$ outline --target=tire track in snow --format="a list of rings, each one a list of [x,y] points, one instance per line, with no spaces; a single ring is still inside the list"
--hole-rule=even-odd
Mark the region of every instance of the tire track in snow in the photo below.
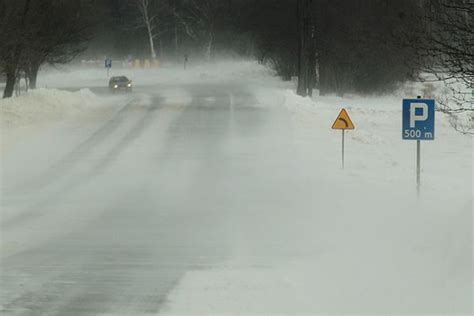
[[[128,102],[119,110],[104,124],[97,129],[81,143],[65,156],[48,168],[48,170],[42,175],[25,185],[21,190],[24,194],[42,187],[46,187],[50,185],[66,175],[68,171],[82,159],[88,156],[94,148],[102,143],[114,132],[122,125],[126,117],[125,113],[129,110],[135,100]],[[19,188],[13,188],[12,191],[15,192],[19,190]]]
[[[1,223],[2,229],[6,231],[33,219],[41,216],[45,213],[37,211],[39,209],[46,209],[58,201],[58,198],[78,186],[89,181],[103,173],[109,165],[111,161],[116,160],[119,155],[126,149],[128,145],[138,139],[143,132],[149,127],[154,118],[154,113],[162,106],[154,104],[148,106],[142,117],[138,120],[124,137],[97,163],[86,172],[79,177],[76,177],[67,182],[57,190],[52,192],[43,200],[29,207],[18,215]],[[109,123],[106,124],[78,147],[83,147],[87,148],[86,155],[90,153],[94,147],[90,145],[94,140],[95,135],[99,135],[100,142],[104,141],[106,136],[119,127],[116,125],[111,132]],[[84,156],[74,156],[74,163],[79,163]],[[124,112],[130,107],[130,103],[118,112]],[[161,104],[163,100],[159,99],[158,104]],[[120,121],[123,121],[124,117],[120,117]]]
[[[23,292],[18,296],[3,303],[3,312],[25,310],[29,307],[51,315],[82,314],[85,309],[98,308],[106,302],[118,304],[124,301],[130,293],[126,295],[121,292],[117,293],[117,289],[107,285],[132,281],[127,279],[133,275],[124,275],[125,279],[121,278],[112,278],[109,271],[102,279],[105,283],[98,286],[104,289],[100,300],[90,294],[98,283],[85,272],[97,269],[98,263],[89,257],[81,254],[74,254],[75,261],[68,260],[65,266],[59,266],[59,271],[53,269],[43,281],[40,288]],[[157,104],[150,105],[143,115],[123,138],[105,155],[103,159],[90,169],[87,174],[93,177],[104,171],[129,145],[139,138],[143,133],[154,121],[157,111],[161,108],[159,100]],[[136,303],[142,307],[145,314],[154,313],[163,302],[156,301],[156,296],[164,298],[166,296],[154,294],[153,290],[145,296],[135,295],[131,298],[140,302]],[[85,281],[75,285],[73,289],[65,280],[70,280],[73,274],[84,273]],[[163,284],[159,287],[166,287],[166,292],[173,287],[179,276],[168,279],[166,275],[162,275],[167,285]],[[30,255],[30,249],[5,259],[11,262],[18,261],[24,262],[19,258]],[[105,210],[106,217],[111,218],[116,217],[115,207]],[[51,258],[45,257],[37,269],[51,265]],[[60,297],[39,295],[39,292],[62,293]],[[64,247],[62,240],[71,238],[69,234],[59,240],[58,248]],[[47,243],[35,249],[32,253],[41,253],[42,247],[47,247]],[[113,256],[119,256],[123,250],[116,249],[117,253]],[[135,258],[139,253],[130,257]],[[88,241],[94,237],[87,237]],[[60,263],[64,259],[58,258]],[[108,221],[98,221],[103,223]],[[100,309],[105,311],[104,307]]]
[[[229,124],[232,102],[229,94],[219,95],[212,91],[207,95],[195,95],[191,106],[167,127],[164,147],[155,158],[154,166],[158,166],[161,172],[154,175],[160,179],[156,182],[149,177],[139,179],[144,182],[125,195],[117,196],[118,200],[104,208],[95,206],[100,215],[85,226],[75,229],[59,238],[51,239],[7,258],[4,262],[10,274],[10,283],[15,284],[14,273],[25,273],[38,285],[32,289],[11,293],[7,303],[8,312],[30,314],[34,312],[51,315],[105,314],[110,315],[124,314],[135,315],[155,314],[165,307],[167,296],[186,271],[205,268],[220,261],[228,255],[223,241],[214,241],[225,237],[221,230],[229,224],[210,199],[202,204],[204,199],[212,194],[212,190],[203,186],[201,180],[219,180],[217,184],[223,184],[226,167],[220,160],[228,155],[223,146],[230,133]],[[134,127],[108,151],[103,158],[82,174],[71,180],[80,180],[82,184],[113,166],[113,162],[150,126],[159,106],[138,120]],[[168,178],[181,181],[190,178],[190,187],[197,188],[192,192],[188,192],[187,187],[169,188]],[[179,173],[176,166],[191,159],[197,161],[196,169],[192,168],[183,173]],[[167,198],[168,192],[191,193],[190,197],[181,199]],[[196,211],[184,212],[190,205],[196,205]],[[165,191],[157,196],[153,190],[161,187]],[[172,212],[158,212],[160,208],[171,208]],[[238,116],[233,119],[235,124],[243,121]],[[25,265],[18,269],[14,262],[21,262]],[[246,100],[235,100],[235,107]],[[201,231],[200,227],[220,227],[220,229],[208,228]],[[45,268],[50,273],[46,276],[41,275]],[[53,196],[53,204],[62,201]],[[140,201],[139,207],[131,201]],[[153,197],[146,196],[147,189]],[[220,197],[221,203],[228,197]],[[48,211],[47,216],[55,215]]]

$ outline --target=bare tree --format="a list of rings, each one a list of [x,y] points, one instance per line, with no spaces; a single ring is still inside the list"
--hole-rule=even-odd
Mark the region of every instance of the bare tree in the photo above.
[[[155,60],[157,57],[155,46],[155,39],[159,36],[158,29],[158,13],[153,10],[157,7],[152,5],[157,3],[153,0],[133,0],[133,3],[139,11],[140,15],[138,27],[143,27],[146,29],[150,47],[150,54],[152,59]]]
[[[66,1],[45,0],[39,1],[23,0],[7,0],[8,2],[5,6],[6,10],[3,14],[6,19],[1,22],[0,59],[0,70],[6,73],[7,82],[4,92],[4,98],[12,97],[20,75],[24,75],[31,87],[35,89],[38,70],[43,63],[67,63],[85,48],[85,43],[89,38],[89,20],[85,17],[90,15],[91,2],[86,0]]]
[[[1,68],[5,71],[6,77],[6,86],[5,86],[3,98],[7,98],[12,97],[17,79],[22,53],[26,44],[25,32],[27,24],[27,17],[30,11],[31,0],[25,0],[24,2],[18,1],[19,2],[8,1],[5,5],[6,12],[4,12],[6,19],[2,24],[2,32],[5,38],[0,45],[3,47],[0,50],[1,54],[0,58]]]
[[[425,66],[425,70],[434,75],[451,89],[451,95],[446,98],[440,99],[444,111],[474,111],[474,104],[471,93],[468,93],[467,89],[474,89],[474,2],[467,0],[452,0],[448,1],[438,0],[433,0],[429,2],[428,12],[424,17],[428,28],[428,32],[420,36],[419,46],[419,50],[425,57],[426,62]]]
[[[29,22],[32,33],[24,52],[21,65],[28,79],[29,87],[35,90],[39,68],[45,63],[54,64],[61,64],[70,62],[80,53],[86,49],[86,43],[91,37],[91,30],[93,22],[86,17],[90,8],[89,4],[83,1],[65,2],[58,2],[50,0],[45,0],[35,3],[34,9],[35,13],[30,23]]]
[[[213,53],[216,34],[220,18],[230,16],[226,9],[230,9],[230,2],[227,0],[184,0],[180,5],[179,10],[175,10],[174,13],[186,35],[188,35],[191,39],[204,43],[204,52],[206,59],[210,59]]]

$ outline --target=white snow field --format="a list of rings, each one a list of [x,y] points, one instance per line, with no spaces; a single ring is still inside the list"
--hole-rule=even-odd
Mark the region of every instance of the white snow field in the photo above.
[[[399,93],[382,97],[296,97],[290,84],[280,82],[268,69],[255,63],[234,61],[196,66],[186,70],[171,66],[155,70],[128,70],[126,74],[136,83],[133,94],[108,95],[104,70],[70,70],[65,74],[58,72],[41,73],[39,84],[43,89],[0,103],[2,141],[1,182],[1,251],[0,310],[3,315],[460,315],[472,315],[473,137],[456,132],[445,115],[437,112],[436,141],[422,142],[422,187],[418,198],[415,183],[415,142],[401,140],[401,98],[417,96]],[[346,133],[346,169],[341,170],[341,133],[330,128],[341,108],[345,106],[357,129]]]

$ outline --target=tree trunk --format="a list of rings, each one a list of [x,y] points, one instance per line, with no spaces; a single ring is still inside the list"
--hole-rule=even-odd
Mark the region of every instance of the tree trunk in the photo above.
[[[16,82],[17,72],[19,66],[24,43],[20,42],[15,45],[13,56],[11,60],[9,60],[7,65],[5,68],[7,79],[6,85],[4,91],[3,98],[9,98],[13,96],[13,94]],[[31,0],[26,0],[24,6],[19,30],[23,31],[25,27],[25,22],[30,8],[30,4]]]
[[[154,61],[155,60],[157,55],[156,54],[154,42],[154,40],[150,24],[148,22],[147,27],[148,32],[150,47],[151,57]]]
[[[307,64],[305,56],[306,36],[306,32],[305,28],[307,27],[305,19],[305,2],[308,0],[298,0],[297,5],[297,12],[298,34],[298,77],[297,94],[304,97],[306,96],[306,84],[307,76],[306,74]]]
[[[297,94],[304,97],[308,96],[312,96],[312,92],[315,84],[315,77],[316,73],[315,69],[316,65],[315,38],[315,28],[313,14],[313,0],[298,0],[297,7],[299,37],[298,44],[298,81]]]
[[[3,98],[8,98],[12,97],[14,92],[16,80],[16,74],[17,76],[16,69],[13,68],[15,67],[8,67],[6,70],[6,85],[4,91]]]
[[[206,48],[206,53],[205,51],[207,61],[209,62],[211,59],[213,47],[214,35],[212,30],[209,34],[208,42]]]
[[[32,64],[28,69],[26,75],[29,82],[29,83],[28,87],[31,89],[36,89],[37,87],[37,78],[40,67],[40,64]]]
[[[175,55],[177,60],[179,60],[179,46],[178,29],[178,24],[177,19],[175,19],[174,32],[174,37]]]
[[[327,95],[330,91],[329,81],[328,74],[329,73],[327,61],[325,57],[325,53],[321,51],[320,50],[319,59],[319,91],[321,96],[323,96]]]

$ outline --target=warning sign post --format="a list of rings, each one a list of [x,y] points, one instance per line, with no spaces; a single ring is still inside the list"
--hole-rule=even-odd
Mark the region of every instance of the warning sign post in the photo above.
[[[342,169],[346,168],[345,167],[345,131],[348,130],[354,130],[355,126],[349,116],[346,110],[342,109],[335,121],[331,129],[340,130],[342,131]]]

